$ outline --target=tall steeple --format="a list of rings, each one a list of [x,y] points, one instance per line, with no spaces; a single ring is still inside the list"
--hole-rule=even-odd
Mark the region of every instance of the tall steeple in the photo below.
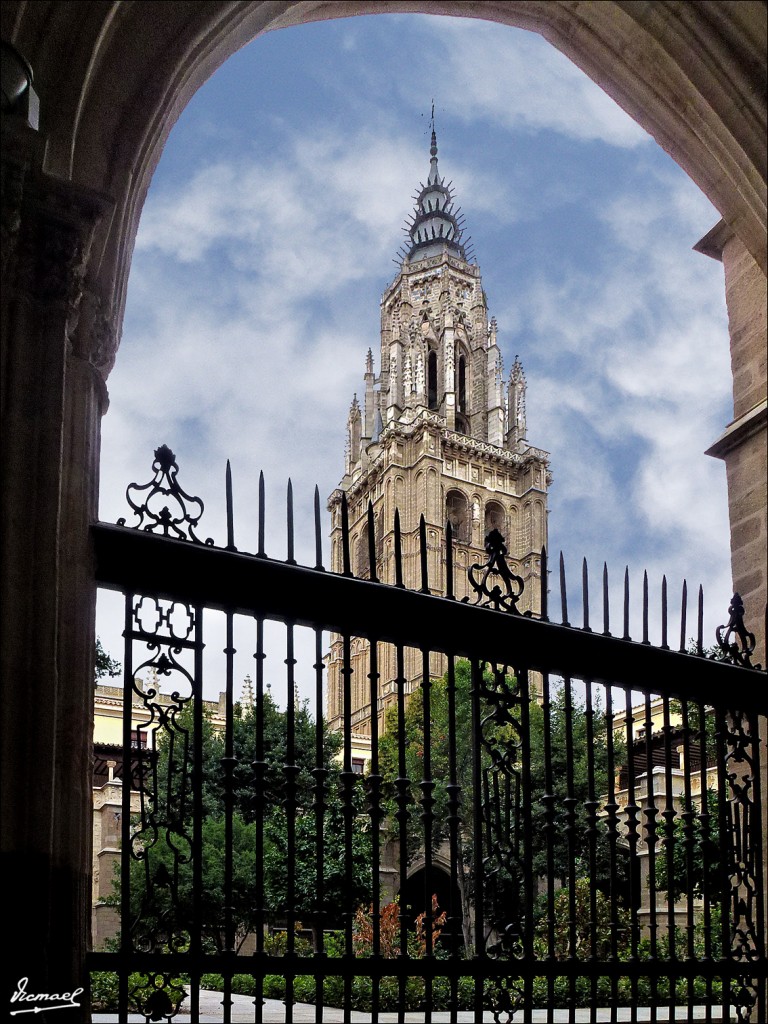
[[[479,267],[472,258],[450,184],[440,175],[436,133],[432,124],[427,182],[419,186],[395,277],[382,296],[379,372],[371,349],[364,360],[364,400],[354,400],[348,416],[345,474],[328,501],[332,516],[331,565],[339,573],[348,564],[355,575],[370,579],[372,551],[378,580],[417,589],[422,586],[424,557],[430,588],[443,594],[447,578],[445,521],[452,524],[452,593],[459,599],[470,596],[468,567],[485,561],[485,536],[497,528],[506,538],[513,571],[525,581],[522,610],[537,614],[541,586],[532,584],[541,572],[540,552],[547,539],[547,489],[550,482],[547,453],[527,444],[525,420],[525,375],[517,358],[508,381],[505,376],[496,320],[489,315]],[[368,642],[361,638],[348,650],[339,635],[333,633],[328,661],[328,721],[331,728],[352,727],[357,752],[365,760],[372,715]],[[424,664],[418,651],[407,652],[401,666],[392,648],[382,645],[379,663],[378,733],[385,728],[385,710],[395,702],[403,674],[406,694],[423,683]],[[446,667],[437,655],[429,668],[437,677]],[[345,700],[351,701],[351,719],[345,720]],[[426,555],[422,543],[422,515],[426,532]]]
[[[464,217],[455,206],[453,189],[440,173],[433,113],[429,174],[414,196],[415,207],[406,227],[407,241],[400,251],[400,270],[382,298],[381,371],[376,377],[371,351],[366,359],[364,409],[353,408],[350,420],[348,474],[365,471],[389,425],[412,422],[426,413],[437,417],[442,427],[502,448],[525,437],[519,421],[520,375],[523,369],[517,363],[514,382],[505,383],[495,318],[489,318],[479,267],[472,260],[464,233]],[[510,393],[514,423],[509,423]],[[355,429],[359,415],[362,429]]]

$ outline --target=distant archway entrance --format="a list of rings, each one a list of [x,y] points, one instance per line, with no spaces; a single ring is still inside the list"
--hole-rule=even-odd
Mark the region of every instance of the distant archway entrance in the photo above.
[[[408,877],[405,885],[400,893],[400,905],[408,914],[409,920],[414,921],[421,914],[428,913],[428,903],[435,895],[437,902],[437,915],[444,913],[449,917],[452,909],[458,917],[461,913],[460,893],[457,885],[452,886],[450,874],[443,866],[432,864],[428,874],[425,866],[417,868]],[[453,934],[449,925],[444,928],[439,941],[449,948],[462,942],[461,926],[458,924]]]

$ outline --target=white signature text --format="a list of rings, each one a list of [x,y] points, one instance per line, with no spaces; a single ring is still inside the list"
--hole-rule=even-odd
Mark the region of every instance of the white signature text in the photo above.
[[[43,1003],[46,1010],[62,1009],[79,1007],[80,1003],[75,1000],[83,993],[84,989],[80,987],[71,992],[55,993],[27,993],[28,978],[24,977],[17,981],[17,988],[10,998],[11,1003]],[[11,1010],[11,1016],[15,1016],[23,1013],[40,1012],[40,1007]]]

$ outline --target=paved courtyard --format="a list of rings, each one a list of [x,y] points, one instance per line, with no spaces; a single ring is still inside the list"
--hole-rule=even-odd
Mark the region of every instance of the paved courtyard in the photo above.
[[[519,1012],[515,1015],[514,1024],[544,1024],[549,1020],[556,1024],[586,1024],[591,1020],[589,1009],[578,1009],[572,1018],[567,1010],[554,1010],[551,1019],[546,1010],[532,1010],[527,1013]],[[183,1024],[220,1024],[224,1020],[221,992],[200,991],[200,1016],[192,1023],[189,1013],[182,1012],[173,1020]],[[639,1021],[669,1021],[669,1014],[667,1008],[658,1008],[653,1016],[650,1009],[641,1007],[634,1010],[628,1007],[614,1010],[606,1009],[597,1010],[597,1022],[627,1022],[633,1019]],[[254,1000],[250,996],[232,995],[231,1024],[252,1024],[255,1020]],[[281,1001],[265,1000],[262,1018],[264,1024],[283,1024],[286,1020],[286,1007]],[[424,1013],[416,1011],[406,1013],[402,1020],[395,1012],[382,1012],[376,1018],[381,1024],[424,1024]],[[307,1004],[294,1004],[292,1018],[297,1024],[316,1021],[316,1006]],[[673,1019],[679,1021],[703,1020],[707,1016],[706,1007],[678,1007]],[[323,1007],[321,1021],[333,1024],[345,1021],[344,1011],[337,1008]],[[348,1019],[353,1024],[370,1024],[373,1016],[368,1012],[352,1011]],[[94,1013],[93,1018],[94,1024],[117,1024],[118,1019],[116,1013]],[[448,1011],[438,1011],[431,1015],[432,1024],[448,1024],[453,1019]],[[459,1011],[455,1019],[458,1024],[473,1024],[475,1017],[473,1011]],[[146,1021],[142,1015],[130,1014],[127,1020],[133,1024]],[[721,1008],[710,1008],[709,1019],[720,1020]],[[494,1015],[489,1011],[484,1014],[483,1024],[495,1024]]]

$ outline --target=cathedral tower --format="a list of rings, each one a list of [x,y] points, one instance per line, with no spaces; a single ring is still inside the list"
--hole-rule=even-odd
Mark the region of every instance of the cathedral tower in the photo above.
[[[455,594],[459,599],[469,593],[466,568],[485,559],[484,538],[494,526],[505,536],[511,568],[526,582],[519,609],[538,614],[540,553],[547,540],[548,453],[529,445],[526,433],[526,378],[517,356],[506,385],[495,317],[490,319],[479,269],[464,238],[463,217],[455,206],[453,191],[439,174],[436,135],[432,130],[428,181],[419,190],[396,277],[381,299],[380,371],[376,375],[372,350],[366,355],[362,404],[355,395],[349,413],[344,477],[329,499],[333,570],[342,572],[341,501],[345,493],[348,505],[351,569],[357,577],[370,577],[367,505],[373,505],[377,578],[394,584],[394,516],[399,509],[404,586],[413,590],[421,587],[419,519],[426,516],[429,585],[433,593],[445,593],[445,524],[449,519],[453,529]],[[352,728],[363,750],[371,716],[366,640],[356,639],[352,647]],[[333,635],[328,660],[328,719],[331,727],[342,728],[342,640]],[[380,653],[379,721],[396,698],[394,652],[385,646]],[[421,654],[412,650],[405,667],[409,693],[422,679]],[[444,673],[443,657],[432,654],[434,676]]]

